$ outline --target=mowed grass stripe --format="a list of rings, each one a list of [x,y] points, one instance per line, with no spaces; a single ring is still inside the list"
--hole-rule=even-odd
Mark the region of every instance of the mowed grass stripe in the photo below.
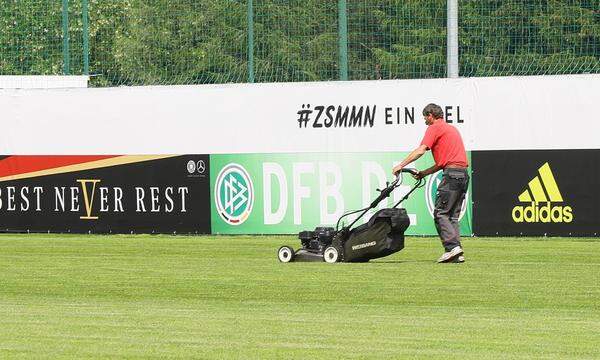
[[[556,238],[542,239],[465,239],[467,264],[434,264],[442,249],[434,238],[410,238],[404,251],[368,264],[278,263],[275,254],[279,245],[299,243],[294,237],[230,237],[7,235],[0,236],[0,358],[241,358],[245,359],[416,358],[597,358],[600,329],[600,252],[596,251],[600,241]]]

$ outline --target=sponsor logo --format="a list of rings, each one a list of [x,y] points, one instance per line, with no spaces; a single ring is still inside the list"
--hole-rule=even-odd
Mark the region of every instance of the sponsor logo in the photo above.
[[[196,165],[196,170],[197,168],[198,173],[202,174],[204,173],[206,169],[206,165],[204,161],[203,160],[199,160]]]
[[[232,163],[227,165],[221,170],[216,179],[214,193],[216,209],[221,218],[227,223],[231,225],[239,225],[246,221],[252,211],[254,199],[254,191],[252,182],[250,176],[244,167],[238,164]]]
[[[352,250],[357,250],[373,246],[377,245],[375,241],[372,241],[372,242],[360,244],[358,245],[352,246]]]
[[[187,176],[189,178],[203,178],[206,176],[205,173],[207,170],[207,165],[204,160],[189,160],[186,165],[186,169],[188,173]]]
[[[53,213],[80,213],[79,218],[83,220],[98,220],[100,215],[107,213],[122,213],[135,210],[135,213],[159,213],[186,212],[186,202],[189,191],[189,187],[159,187],[155,186],[149,187],[133,186],[135,187],[103,186],[107,184],[100,179],[76,179],[75,184],[49,187],[39,186],[0,186],[0,212],[4,213],[18,212],[22,213],[33,212],[53,211]],[[128,191],[134,191],[134,195]]]
[[[569,223],[573,221],[573,211],[571,207],[561,205],[564,201],[556,181],[549,164],[547,162],[538,169],[539,174],[529,181],[527,188],[518,196],[518,200],[522,203],[528,203],[528,205],[523,205],[515,206],[512,211],[512,218],[514,222],[519,223],[525,222],[530,223]]]
[[[193,160],[189,160],[187,163],[187,170],[189,174],[193,174],[196,170],[196,164]]]
[[[428,177],[425,188],[425,194],[427,207],[431,216],[434,217],[435,203],[439,184],[441,183],[443,175],[443,171],[438,171],[438,172]],[[461,208],[459,217],[459,221],[462,219],[466,212],[467,208],[467,200],[469,197],[469,191],[466,192],[465,199],[461,205]]]

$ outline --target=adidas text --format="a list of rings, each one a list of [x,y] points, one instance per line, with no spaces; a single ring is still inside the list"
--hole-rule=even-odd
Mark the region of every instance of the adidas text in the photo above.
[[[542,222],[543,223],[570,223],[573,219],[573,215],[571,206],[552,206],[551,202],[539,203],[532,202],[530,206],[515,206],[512,211],[512,217],[515,222],[519,223],[523,222],[532,223]]]

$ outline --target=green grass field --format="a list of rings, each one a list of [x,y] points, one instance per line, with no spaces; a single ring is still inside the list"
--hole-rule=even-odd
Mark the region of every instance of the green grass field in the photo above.
[[[475,359],[536,358],[600,358],[600,241],[587,239],[465,239],[466,264],[434,264],[442,248],[434,238],[408,238],[405,251],[367,264],[278,263],[275,252],[280,245],[300,243],[293,237],[71,236],[58,235],[0,235],[0,358],[80,358],[325,359],[466,358]]]

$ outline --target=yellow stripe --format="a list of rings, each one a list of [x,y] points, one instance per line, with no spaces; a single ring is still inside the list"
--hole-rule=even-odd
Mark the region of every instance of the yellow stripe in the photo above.
[[[554,202],[562,202],[563,199],[560,192],[552,172],[550,167],[548,163],[546,163],[538,170],[551,201]]]
[[[55,168],[33,172],[3,177],[0,177],[0,182],[43,176],[72,172],[94,169],[114,166],[140,162],[173,157],[180,155],[127,155],[106,159],[100,160],[79,164],[71,165]]]
[[[526,190],[518,197],[519,201],[524,202],[530,202],[532,201],[528,191]]]
[[[542,185],[538,177],[536,177],[528,183],[531,191],[533,195],[534,200],[537,202],[543,202],[548,201],[543,190]]]

